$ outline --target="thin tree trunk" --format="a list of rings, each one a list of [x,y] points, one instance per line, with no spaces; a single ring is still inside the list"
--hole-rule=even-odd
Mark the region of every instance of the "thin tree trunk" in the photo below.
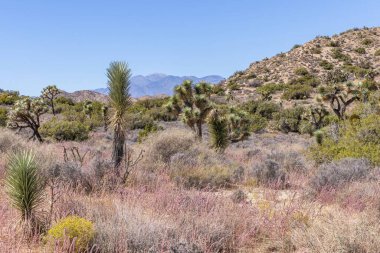
[[[203,136],[202,129],[202,123],[197,123],[197,134],[200,140],[201,138],[202,140],[202,134]]]
[[[54,105],[54,101],[52,99],[51,102],[52,112],[55,117],[56,114]]]
[[[113,158],[115,171],[118,177],[120,174],[119,168],[124,156],[124,150],[125,136],[121,129],[118,127],[116,127],[114,132],[114,136],[113,145],[114,146],[113,151]]]

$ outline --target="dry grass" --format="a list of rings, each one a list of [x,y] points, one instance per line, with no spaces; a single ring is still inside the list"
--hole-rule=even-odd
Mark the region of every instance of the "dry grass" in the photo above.
[[[110,141],[106,133],[97,133],[89,140],[80,144],[71,142],[43,144],[27,142],[8,131],[0,132],[0,183],[4,177],[7,152],[11,152],[17,148],[32,148],[37,153],[43,171],[48,172],[58,166],[61,171],[55,190],[58,194],[54,204],[52,223],[71,214],[82,216],[92,221],[96,228],[96,237],[89,252],[282,252],[380,252],[378,217],[380,208],[378,174],[375,169],[368,178],[361,181],[351,181],[331,189],[326,189],[315,195],[309,195],[309,181],[318,171],[302,156],[302,150],[307,146],[308,140],[291,136],[255,135],[245,142],[232,145],[223,155],[217,154],[204,143],[197,142],[191,132],[179,129],[170,129],[151,136],[145,143],[133,145],[135,150],[145,149],[145,156],[132,173],[126,185],[117,185],[108,166]],[[5,194],[0,192],[0,252],[49,252],[49,246],[44,244],[40,234],[31,239],[25,237],[16,211],[10,206]],[[250,168],[268,160],[273,160],[286,175],[287,189],[280,189],[272,184],[257,186],[257,178],[249,174]],[[65,163],[61,147],[79,147],[80,154],[87,154],[82,162],[71,160]],[[47,200],[43,211],[50,212],[50,192],[47,186]],[[54,252],[71,252],[65,248],[55,248]]]

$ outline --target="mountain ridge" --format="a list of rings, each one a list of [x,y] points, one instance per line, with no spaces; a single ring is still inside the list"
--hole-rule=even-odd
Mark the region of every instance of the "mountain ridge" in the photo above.
[[[171,95],[174,87],[179,84],[180,84],[185,80],[191,80],[196,83],[203,81],[211,83],[216,84],[226,79],[222,76],[216,75],[210,75],[202,77],[190,76],[182,76],[168,75],[160,73],[154,73],[156,74],[145,75],[136,75],[131,78],[131,86],[130,90],[132,97],[137,98],[145,96],[166,95]],[[104,94],[108,94],[108,88],[98,88],[93,91]]]

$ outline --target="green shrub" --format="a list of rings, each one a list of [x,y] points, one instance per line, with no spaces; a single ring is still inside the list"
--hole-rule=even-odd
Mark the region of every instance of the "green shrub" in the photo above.
[[[302,117],[305,111],[306,110],[302,107],[298,107],[286,109],[280,112],[274,114],[274,120],[275,128],[281,131],[286,133],[291,132],[300,132],[300,126],[302,122]]]
[[[59,120],[56,118],[52,118],[51,120],[43,124],[40,131],[43,136],[52,138],[58,141],[82,141],[88,139],[89,128],[79,121],[75,121]]]
[[[157,124],[153,122],[146,125],[145,125],[144,129],[140,130],[138,134],[138,142],[140,142],[141,143],[149,134],[157,132],[158,130],[162,130],[163,128],[157,125]]]
[[[329,46],[332,47],[339,47],[340,45],[339,41],[330,41]]]
[[[369,38],[365,38],[367,39],[364,39],[361,43],[366,46],[371,45],[373,42],[373,40]]]
[[[267,127],[268,123],[268,120],[260,115],[259,114],[255,114],[251,116],[252,120],[251,118],[252,123],[251,127],[251,131],[255,133],[259,132]]]
[[[319,65],[324,69],[327,70],[332,70],[334,67],[334,65],[328,61],[326,60],[322,60]]]
[[[334,48],[331,52],[332,59],[333,58],[339,60],[346,63],[347,64],[351,64],[352,60],[350,56],[345,54],[344,54],[340,48]]]
[[[374,55],[376,56],[380,56],[380,49],[376,50]]]
[[[298,44],[295,44],[292,48],[291,50],[297,49],[298,48],[302,46]]]
[[[53,245],[57,243],[63,246],[64,242],[68,239],[71,241],[75,240],[75,252],[82,252],[86,251],[89,247],[95,235],[95,231],[94,226],[92,222],[80,217],[76,216],[69,216],[57,222],[47,233],[47,241]]]
[[[244,103],[241,105],[241,109],[242,109],[253,115],[257,114],[263,117],[268,119],[272,119],[273,118],[273,114],[280,111],[280,106],[277,104],[273,102],[268,101],[264,101],[254,100],[256,101],[251,101]]]
[[[380,165],[380,116],[376,115],[371,115],[365,118],[342,122],[340,122],[339,129],[339,139],[327,133],[324,133],[322,145],[317,145],[313,146],[309,149],[310,155],[316,162],[322,163],[328,161],[339,160],[345,158],[366,158],[375,165]]]
[[[358,66],[348,65],[343,66],[344,70],[350,73],[352,73],[358,78],[363,78],[369,74],[372,70],[363,68]]]
[[[305,76],[309,74],[308,70],[304,67],[300,67],[296,69],[295,69],[294,73],[297,75],[301,76]]]
[[[319,85],[320,84],[320,80],[316,77],[310,74],[306,74],[306,75],[301,76],[297,78],[293,79],[289,81],[288,85],[293,85],[300,84],[308,86],[315,87]],[[286,85],[282,87],[284,88],[288,87]]]
[[[271,99],[271,95],[277,92],[277,91],[281,91],[283,89],[283,85],[281,84],[271,83],[267,83],[269,84],[266,84],[257,88],[256,91],[256,92],[262,96],[264,100],[269,100]]]
[[[55,103],[58,104],[62,104],[71,105],[71,106],[75,105],[75,103],[71,98],[63,97],[65,96],[61,96],[55,99],[54,100]]]
[[[7,105],[13,105],[16,101],[20,99],[19,93],[14,91],[2,91],[4,92],[0,92],[0,104]]]
[[[8,112],[6,108],[4,108],[0,107],[0,126],[5,127],[7,123],[7,114]]]
[[[322,52],[322,50],[318,47],[315,47],[311,48],[311,53],[314,54],[321,54]]]
[[[286,100],[299,99],[305,99],[310,97],[310,93],[312,92],[312,87],[305,85],[300,84],[298,85],[289,85],[287,89],[284,92],[282,96],[282,98]]]
[[[356,48],[355,51],[356,53],[361,54],[365,54],[366,52],[366,50],[364,48],[360,47],[361,48]]]

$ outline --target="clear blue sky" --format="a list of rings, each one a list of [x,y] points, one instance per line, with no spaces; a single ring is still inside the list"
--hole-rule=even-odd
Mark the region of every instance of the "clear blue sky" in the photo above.
[[[43,86],[54,84],[68,91],[106,87],[105,69],[112,60],[124,60],[128,62],[134,74],[163,73],[177,75],[191,75],[202,76],[212,74],[217,74],[227,77],[235,71],[245,69],[251,62],[288,50],[295,44],[300,44],[312,39],[317,35],[331,35],[353,27],[380,26],[380,0],[320,0],[316,1],[294,0],[140,0],[129,1],[103,0],[72,0],[52,1],[0,0],[0,88],[19,90],[24,94],[38,95]]]

